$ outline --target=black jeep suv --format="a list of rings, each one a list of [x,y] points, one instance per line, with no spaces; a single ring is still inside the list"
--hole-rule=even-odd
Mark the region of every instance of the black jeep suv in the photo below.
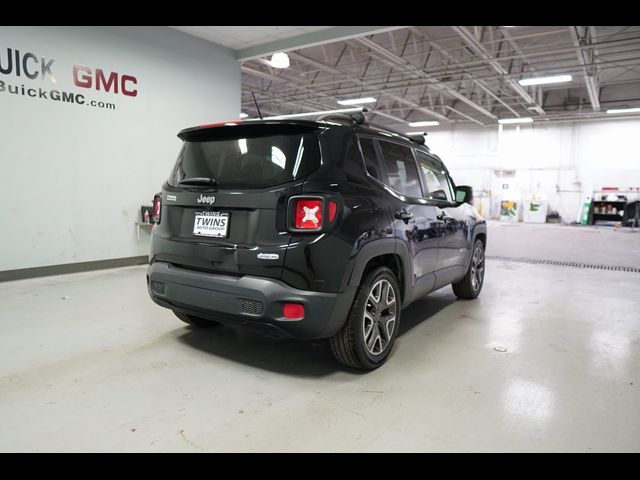
[[[154,221],[147,279],[149,293],[154,302],[175,312],[179,319],[198,327],[212,326],[219,322],[249,326],[300,339],[328,338],[335,357],[345,365],[372,370],[386,361],[397,335],[402,308],[428,293],[451,283],[458,298],[475,299],[483,284],[486,222],[469,203],[471,187],[456,187],[442,161],[420,142],[401,134],[365,122],[362,113],[350,116],[324,116],[312,121],[295,119],[265,120],[206,125],[181,131],[178,135],[184,142],[172,174],[154,200]]]

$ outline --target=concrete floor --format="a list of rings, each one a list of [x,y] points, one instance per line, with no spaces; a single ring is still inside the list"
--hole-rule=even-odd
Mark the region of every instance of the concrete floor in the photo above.
[[[132,267],[0,284],[0,451],[582,451],[640,451],[640,274],[488,261],[485,288],[477,301],[456,301],[449,286],[417,302],[403,313],[400,336],[388,364],[367,375],[345,369],[333,360],[325,344],[281,340],[227,327],[204,331],[193,331],[147,298],[144,267]],[[490,245],[498,245],[519,227],[490,226]],[[558,226],[534,226],[547,243],[567,233]],[[520,235],[531,244],[531,253],[540,248],[535,235]],[[628,264],[622,257],[609,262]],[[584,257],[594,253],[583,249]]]
[[[487,251],[488,255],[512,257],[524,257],[541,259],[615,266],[624,266],[640,268],[640,229],[620,228],[600,226],[582,226],[546,224],[505,223],[491,221],[488,226],[490,234]]]

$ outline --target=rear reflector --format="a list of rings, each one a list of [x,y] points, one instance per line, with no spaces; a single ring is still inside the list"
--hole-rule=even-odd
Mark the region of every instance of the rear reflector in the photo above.
[[[161,195],[157,193],[154,197],[153,208],[153,222],[157,224],[160,223],[161,213]]]
[[[304,305],[297,303],[285,303],[283,307],[283,315],[285,319],[292,320],[301,320],[304,316]]]
[[[337,206],[336,202],[330,200],[329,205],[328,219],[331,223],[333,221],[336,215],[337,211]]]
[[[295,228],[303,230],[319,230],[322,228],[323,206],[323,201],[319,199],[301,199],[295,199]]]

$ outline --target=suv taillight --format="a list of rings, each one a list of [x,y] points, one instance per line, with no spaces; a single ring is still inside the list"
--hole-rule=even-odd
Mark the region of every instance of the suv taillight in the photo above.
[[[338,205],[337,202],[329,198],[325,199],[324,196],[308,196],[303,195],[290,198],[288,215],[289,221],[288,220],[289,229],[293,231],[310,232],[315,232],[320,231],[328,227],[333,223],[337,216]]]
[[[158,224],[160,223],[161,215],[161,194],[157,194],[154,196],[153,207],[153,216],[152,218],[154,223]]]
[[[322,199],[314,198],[296,198],[294,201],[295,218],[294,227],[301,230],[320,230],[322,226],[324,202]]]

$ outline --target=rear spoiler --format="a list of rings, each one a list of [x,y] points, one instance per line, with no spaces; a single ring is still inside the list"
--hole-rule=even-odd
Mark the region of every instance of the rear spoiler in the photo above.
[[[251,123],[273,120],[302,119],[312,117],[319,117],[315,120],[326,120],[333,116],[337,116],[341,114],[354,114],[367,112],[369,110],[364,107],[356,107],[352,108],[310,112],[273,116],[261,118],[254,118],[243,120],[236,119],[200,125],[196,127],[190,127],[181,131],[178,136],[183,139],[183,134],[204,129],[228,126],[233,126]],[[353,116],[353,121],[358,121]],[[357,123],[362,123],[364,116],[361,121]]]
[[[186,138],[203,131],[220,127],[243,125],[246,126],[260,124],[282,124],[280,120],[289,120],[285,124],[311,127],[318,126],[316,122],[331,121],[354,125],[369,125],[374,127],[405,138],[413,142],[421,145],[425,145],[424,136],[427,132],[417,132],[413,134],[405,134],[389,128],[365,122],[365,118],[364,113],[370,111],[365,107],[355,107],[342,109],[308,112],[242,120],[234,120],[201,125],[197,127],[187,128],[178,133],[178,137],[184,140]]]
[[[221,122],[183,129],[177,135],[181,140],[192,139],[213,139],[238,138],[239,131],[242,131],[242,135],[264,134],[264,127],[267,126],[282,133],[299,133],[312,131],[317,129],[321,126],[317,122],[305,120],[270,120],[264,119],[262,120],[252,121],[238,120],[230,122]]]

